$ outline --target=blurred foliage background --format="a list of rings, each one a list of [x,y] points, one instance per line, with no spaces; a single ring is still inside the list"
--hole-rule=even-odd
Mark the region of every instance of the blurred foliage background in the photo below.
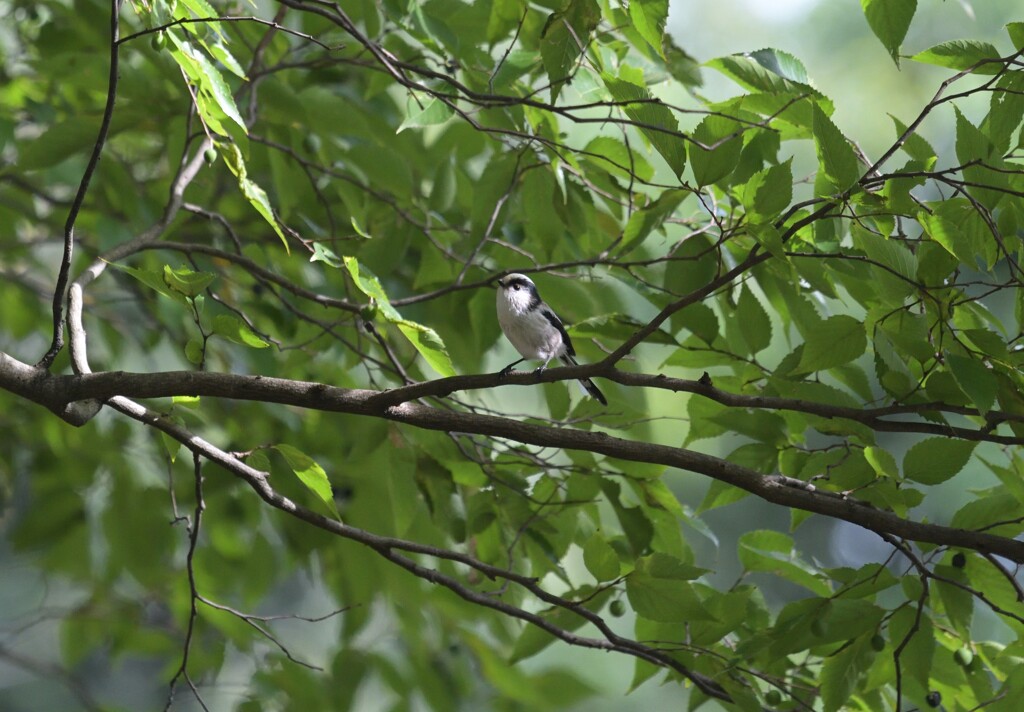
[[[190,368],[288,377],[346,387],[387,388],[444,374],[444,365],[424,366],[432,344],[411,348],[385,316],[371,314],[384,338],[358,328],[369,293],[338,258],[353,254],[377,276],[404,318],[437,331],[457,373],[495,372],[512,358],[493,318],[493,291],[481,288],[422,303],[415,298],[458,280],[467,237],[483,235],[495,205],[510,201],[496,228],[506,242],[481,252],[489,273],[582,259],[622,226],[609,217],[568,215],[555,222],[540,207],[554,190],[586,192],[538,170],[519,172],[530,153],[456,121],[442,125],[394,87],[341,32],[309,14],[292,29],[349,52],[350,65],[320,63],[315,44],[290,37],[302,49],[262,48],[299,77],[285,82],[268,73],[234,125],[203,62],[169,61],[167,55],[201,39],[235,89],[244,59],[260,49],[266,27],[233,22],[223,42],[214,31],[178,29],[178,41],[145,36],[124,52],[111,138],[77,225],[80,241],[73,274],[160,221],[172,178],[211,134],[217,144],[185,194],[184,210],[162,226],[164,242],[203,244],[223,251],[140,252],[126,270],[110,268],[86,295],[92,367],[144,372]],[[209,465],[204,490],[208,515],[194,575],[205,594],[223,604],[264,615],[305,616],[269,622],[278,646],[228,611],[203,606],[189,657],[209,709],[679,709],[679,685],[640,684],[645,673],[626,656],[554,644],[509,665],[521,631],[493,611],[482,611],[393,567],[369,550],[268,510],[235,480]],[[195,517],[191,457],[174,442],[106,410],[84,428],[72,428],[38,406],[0,390],[0,708],[11,711],[54,709],[161,709],[179,663],[191,597],[183,562],[188,546],[184,517]],[[276,444],[289,443],[324,466],[345,523],[373,532],[444,546],[460,542],[482,559],[502,563],[521,545],[521,564],[560,590],[588,577],[581,544],[598,525],[543,529],[552,542],[518,535],[542,519],[526,499],[497,495],[474,463],[487,462],[523,492],[535,492],[538,471],[567,477],[570,495],[595,496],[577,470],[609,466],[646,478],[649,465],[600,465],[585,454],[562,457],[475,441],[471,458],[444,434],[398,428],[382,420],[234,401],[180,400],[160,407],[223,449],[245,451],[248,464],[273,472],[274,487],[298,502],[327,511],[290,473],[301,469]],[[49,301],[61,250],[60,230],[93,145],[107,85],[106,2],[0,2],[0,153],[0,350],[31,363],[49,346]],[[834,123],[866,154],[874,159],[897,138],[890,115],[908,124],[951,71],[905,60],[898,69],[854,2],[723,0],[712,3],[671,3],[666,31],[696,62],[771,47],[801,59],[814,86],[835,103]],[[738,553],[751,530],[791,531],[792,511],[751,497],[699,513],[712,485],[702,476],[669,469],[663,480],[688,516],[655,525],[660,546],[709,571],[700,581],[717,592],[750,585],[772,613],[811,594],[786,576],[745,570]],[[974,39],[1007,48],[1005,24],[1022,19],[1018,2],[922,1],[902,47],[908,56],[950,39]],[[629,280],[565,279],[538,275],[541,292],[571,321],[624,312],[643,324],[661,305]],[[792,532],[799,566],[814,571],[887,561],[893,548],[862,527],[814,516]],[[636,393],[609,383],[609,396],[621,409],[600,426],[638,439],[680,445],[689,396],[663,391]],[[541,422],[597,419],[597,408],[556,384],[479,392],[457,405],[473,412],[502,412]],[[1002,449],[987,443],[961,476],[931,487],[913,518],[946,523],[974,492],[1000,484],[978,459],[997,459]],[[410,49],[431,32],[453,43],[472,26],[440,21],[457,3],[435,3],[395,34],[394,43]],[[198,302],[151,288],[164,267],[220,274],[214,295]],[[658,95],[679,104],[723,101],[737,92],[734,82],[703,66],[700,85],[659,86]],[[583,361],[597,361],[633,329],[582,323],[573,332]],[[235,269],[229,252],[344,306],[336,312],[296,306],[302,297],[263,273]],[[968,626],[975,639],[1010,644],[1020,628],[979,605]],[[953,112],[936,112],[920,128],[939,156],[954,155],[957,134]],[[597,523],[625,519],[642,507],[616,490],[588,513]],[[149,27],[169,3],[127,2],[123,35]],[[793,159],[794,198],[815,195],[813,150]],[[686,445],[725,458],[749,437],[734,430]],[[551,132],[579,145],[607,132],[607,126],[552,121]],[[673,346],[647,343],[634,352],[636,370],[656,373]],[[222,126],[199,125],[184,79],[199,87]],[[218,13],[274,17],[278,4],[213,3]],[[881,433],[877,444],[900,462],[918,437]],[[980,94],[957,105],[976,124],[987,113],[989,97]],[[621,635],[641,637],[632,609],[608,621]],[[776,337],[757,358],[782,362],[794,343]],[[672,236],[696,225],[704,213],[691,197]],[[172,710],[203,708],[179,681]],[[483,62],[484,49],[465,41],[455,62]],[[678,362],[668,373],[696,379],[704,367]],[[372,25],[375,4],[367,0],[350,10]],[[257,103],[260,124],[246,138],[241,127]],[[257,186],[267,190],[277,220],[263,213]],[[669,171],[650,150],[646,154],[661,181]],[[602,90],[579,79],[573,97]],[[991,308],[1012,314],[1014,292]],[[936,676],[957,674],[948,654]],[[598,204],[602,184],[577,203]],[[66,348],[53,371],[70,370]],[[324,672],[289,661],[284,650]],[[530,17],[557,10],[541,2]],[[700,116],[679,121],[689,133]],[[436,250],[420,249],[425,231]],[[206,3],[177,3],[192,13]],[[562,224],[589,228],[571,236]]]

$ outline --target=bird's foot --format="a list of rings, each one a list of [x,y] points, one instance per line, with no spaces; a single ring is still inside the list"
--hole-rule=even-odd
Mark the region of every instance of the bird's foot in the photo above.
[[[543,373],[546,369],[546,367],[545,366],[541,366],[539,367],[533,371],[533,375],[539,375]]]
[[[510,365],[505,367],[498,372],[498,376],[501,378],[505,378],[513,371],[514,365]]]

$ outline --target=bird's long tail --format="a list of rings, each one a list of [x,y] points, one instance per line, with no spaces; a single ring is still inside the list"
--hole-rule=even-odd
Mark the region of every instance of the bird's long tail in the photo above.
[[[598,401],[603,405],[607,405],[608,401],[602,392],[591,379],[587,378],[578,380],[585,392]],[[578,362],[571,356],[567,354],[560,359],[567,365],[578,365]]]

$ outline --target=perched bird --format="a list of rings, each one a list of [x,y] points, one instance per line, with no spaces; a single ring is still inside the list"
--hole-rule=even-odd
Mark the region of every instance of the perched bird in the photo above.
[[[505,376],[518,364],[527,359],[538,360],[543,362],[536,372],[542,372],[553,358],[558,358],[567,365],[577,365],[574,348],[562,322],[547,304],[542,301],[532,280],[523,274],[514,273],[497,280],[497,312],[499,323],[505,335],[522,357],[504,368],[500,373]],[[579,380],[587,393],[606,406],[608,400],[590,378]]]

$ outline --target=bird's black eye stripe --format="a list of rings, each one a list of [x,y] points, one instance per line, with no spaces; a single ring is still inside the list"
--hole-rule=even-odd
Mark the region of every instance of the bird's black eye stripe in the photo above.
[[[528,288],[528,283],[525,279],[519,278],[511,280],[507,283],[507,287],[515,290],[524,289]]]

